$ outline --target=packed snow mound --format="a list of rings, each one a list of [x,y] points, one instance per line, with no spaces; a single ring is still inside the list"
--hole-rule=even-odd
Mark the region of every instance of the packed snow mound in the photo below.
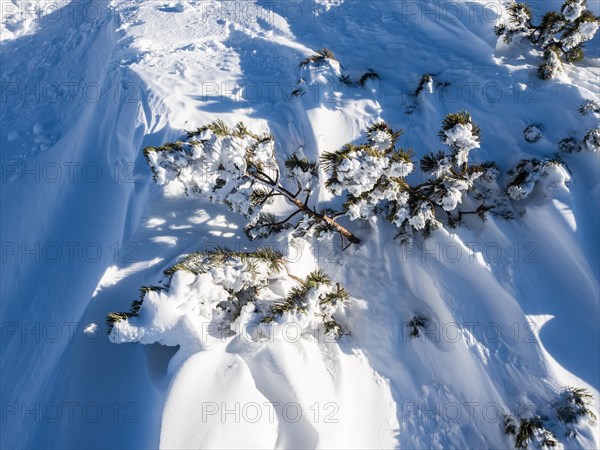
[[[196,354],[189,358],[174,378],[163,415],[160,448],[324,448],[355,449],[376,447],[391,448],[395,443],[394,435],[398,429],[395,407],[387,381],[374,372],[362,353],[347,354],[336,345],[324,346],[303,339],[295,343],[278,341],[242,349],[244,344],[232,342],[223,349],[217,348]]]
[[[508,416],[518,429],[525,418],[533,433],[529,448],[540,446],[550,431],[563,448],[600,448],[599,427],[580,409],[581,405],[599,415],[599,230],[598,113],[579,114],[581,106],[600,101],[598,35],[588,42],[584,61],[562,65],[557,79],[542,82],[536,74],[542,55],[527,42],[505,43],[493,33],[506,1],[392,2],[388,1],[302,0],[297,2],[141,1],[128,0],[55,2],[57,10],[44,9],[39,16],[18,13],[44,3],[2,1],[1,44],[3,95],[0,140],[2,151],[2,231],[5,248],[2,275],[2,448],[513,448],[516,436],[504,433]],[[438,126],[449,113],[468,110],[481,130],[479,140],[467,123],[444,131],[451,152],[435,160],[427,177],[446,178],[456,160],[495,161],[503,175],[487,189],[507,188],[513,218],[467,216],[459,227],[440,227],[428,238],[401,245],[395,238],[402,223],[421,231],[435,220],[430,203],[416,203],[414,212],[399,206],[410,200],[393,189],[378,189],[371,169],[418,184],[426,179],[415,164],[381,157],[394,138],[381,129],[367,136],[368,151],[350,155],[331,190],[324,169],[312,197],[321,207],[341,208],[343,200],[335,192],[372,195],[352,207],[344,222],[363,242],[341,252],[329,237],[298,246],[288,235],[252,243],[242,234],[247,219],[176,186],[155,186],[142,149],[185,140],[185,132],[219,119],[230,127],[241,121],[254,130],[270,130],[283,155],[303,154],[311,161],[365,139],[364,131],[383,121],[406,132],[397,142],[420,158],[439,150]],[[253,252],[261,245],[282,251],[289,272],[258,274],[267,286],[258,302],[246,303],[233,323],[261,322],[295,285],[319,267],[349,292],[351,302],[332,315],[349,333],[327,340],[319,333],[290,333],[298,327],[324,329],[315,296],[311,313],[291,311],[259,326],[264,332],[277,327],[291,334],[268,339],[229,333],[231,322],[215,304],[231,303],[231,291],[246,286],[245,267],[239,260],[221,271],[163,273],[183,256],[225,246],[237,252]],[[436,205],[449,212],[469,209],[469,184],[447,184]],[[126,311],[141,286],[154,286],[138,310],[122,314],[108,338],[102,325],[108,311]],[[185,144],[185,161],[172,153],[170,163],[181,162],[184,179],[210,191],[217,183],[211,176],[197,179],[187,166],[197,144]],[[233,142],[234,154],[211,153],[209,164],[234,176],[244,142]],[[399,205],[391,223],[370,216],[376,204],[392,199]],[[531,1],[536,20],[562,1]],[[523,129],[537,123],[544,132],[534,145],[523,139]],[[595,26],[591,21],[571,37],[570,46],[590,37]],[[583,1],[575,0],[562,14],[576,22]],[[560,141],[572,138],[572,151],[555,158]],[[300,65],[325,47],[336,55]],[[208,134],[200,137],[221,150],[220,140]],[[165,182],[175,175],[166,170],[153,175]],[[590,400],[566,386],[588,389]],[[588,1],[587,7],[598,16],[600,4]],[[220,333],[202,335],[209,323]]]

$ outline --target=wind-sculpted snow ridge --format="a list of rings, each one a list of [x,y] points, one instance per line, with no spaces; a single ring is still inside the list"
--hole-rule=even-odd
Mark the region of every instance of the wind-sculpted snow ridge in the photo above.
[[[2,149],[2,448],[512,448],[525,441],[530,449],[555,441],[558,446],[583,449],[600,447],[598,426],[587,411],[598,415],[600,379],[598,213],[600,190],[598,166],[599,90],[598,34],[587,43],[585,60],[564,64],[557,79],[542,81],[536,72],[544,54],[516,37],[509,46],[493,32],[507,2],[301,0],[297,2],[99,1],[74,2],[31,20],[31,16],[2,16],[2,103],[0,142]],[[345,183],[344,194],[372,194],[380,185],[370,171],[378,169],[415,187],[430,179],[443,183],[456,157],[496,162],[499,176],[493,187],[512,217],[465,215],[459,225],[448,218],[473,206],[466,201],[469,186],[446,184],[432,206],[442,226],[403,245],[396,237],[399,228],[376,208],[399,194],[384,189],[365,202],[344,209],[346,199],[324,184],[332,174],[321,168],[305,180],[312,188],[311,207],[346,212],[334,218],[362,241],[341,251],[338,236],[296,236],[289,230],[252,242],[243,232],[248,219],[201,196],[189,196],[175,183],[157,187],[141,149],[186,141],[185,131],[220,120],[232,130],[240,121],[253,131],[270,131],[281,158],[277,168],[285,175],[284,161],[294,155],[315,162],[349,144],[356,147],[334,178]],[[381,122],[404,132],[398,143],[415,151],[412,160],[373,160],[359,149],[368,129]],[[226,248],[238,256],[208,270],[184,270],[186,258]],[[447,129],[442,143],[436,133],[448,114],[467,110],[482,133],[465,124]],[[241,260],[265,247],[285,260],[279,271]],[[561,10],[562,1],[531,0],[534,17]],[[374,129],[369,144],[384,153],[391,136]],[[341,288],[349,297],[331,309],[322,301]],[[273,213],[284,216],[290,206],[279,197],[271,206]],[[210,177],[193,180],[210,191],[218,182]],[[305,289],[316,272],[330,281]],[[228,161],[214,156],[216,170],[228,170]],[[112,317],[108,330],[103,325],[109,311],[128,311]],[[600,6],[588,0],[587,9],[599,16]],[[577,1],[565,14],[575,18]],[[429,167],[416,164],[429,156]],[[245,278],[254,269],[255,281]]]

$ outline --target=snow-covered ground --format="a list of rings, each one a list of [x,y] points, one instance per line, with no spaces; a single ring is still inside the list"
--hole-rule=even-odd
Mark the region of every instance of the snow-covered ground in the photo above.
[[[177,256],[221,244],[237,250],[264,245],[245,240],[243,218],[207,201],[181,196],[155,185],[141,149],[184,137],[184,131],[220,119],[231,125],[241,120],[256,131],[272,131],[280,152],[291,155],[300,145],[312,160],[349,142],[363,142],[365,128],[379,120],[406,131],[399,142],[419,157],[443,147],[436,135],[445,114],[467,109],[482,130],[481,147],[471,153],[476,161],[495,160],[504,173],[522,158],[551,157],[563,137],[582,139],[588,129],[599,128],[598,114],[581,115],[577,108],[587,100],[600,100],[600,37],[588,43],[585,62],[569,66],[557,80],[541,81],[535,71],[541,59],[524,42],[505,46],[493,30],[505,1],[407,1],[311,0],[289,1],[1,1],[1,129],[2,353],[1,358],[2,448],[511,448],[515,442],[503,433],[502,410],[521,417],[544,412],[562,386],[587,387],[594,396],[596,415],[600,398],[599,222],[600,188],[598,153],[583,152],[563,155],[571,181],[518,203],[523,214],[509,222],[496,217],[436,233],[422,245],[400,246],[389,222],[343,222],[364,242],[339,254],[327,243],[297,247],[290,269],[301,277],[320,264],[354,299],[348,311],[351,334],[333,343],[306,338],[263,342],[227,340],[203,346],[195,353],[171,360],[176,347],[133,344],[113,345],[106,335],[105,317],[109,311],[126,311],[142,285],[156,284]],[[335,68],[357,79],[371,67],[380,77],[361,87],[344,86],[329,70],[300,69],[299,62],[321,48],[331,48],[342,66]],[[599,425],[582,418],[575,437],[557,436],[565,448],[600,448]],[[417,313],[432,319],[420,338],[409,338],[406,323]],[[561,5],[559,0],[530,1],[536,17]],[[411,95],[426,72],[439,81],[417,98]],[[543,136],[535,144],[524,140],[523,129],[538,124]],[[316,199],[340,205],[324,188]],[[600,2],[589,0],[588,7],[598,16]],[[292,96],[302,77],[305,95]],[[265,243],[286,250],[281,240]]]

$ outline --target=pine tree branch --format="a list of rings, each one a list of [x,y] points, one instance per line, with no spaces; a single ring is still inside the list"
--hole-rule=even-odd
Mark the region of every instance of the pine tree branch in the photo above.
[[[254,171],[250,171],[247,173],[262,182],[267,184],[271,186],[277,186],[278,182],[262,171],[257,168],[254,168]],[[278,179],[278,174],[276,178]]]
[[[270,190],[270,191],[261,202],[258,203],[257,206],[261,206],[265,204],[268,200],[276,196],[281,196],[283,195],[277,192],[273,189]]]
[[[296,194],[294,194],[263,172],[257,169],[252,172],[249,172],[249,175],[260,181],[274,187],[272,188],[287,199],[287,200],[298,208],[298,212],[302,212],[315,220],[324,222],[332,226],[353,244],[360,244],[361,241],[348,230],[339,224],[333,219],[327,215],[318,213],[307,205],[310,194],[307,197],[306,201],[303,202],[297,198],[302,189]]]
[[[277,187],[286,197],[286,198],[303,212],[315,220],[324,222],[333,227],[345,237],[353,244],[360,244],[361,241],[348,230],[339,224],[333,219],[324,214],[317,213],[306,204],[299,200],[289,191],[280,185]]]
[[[301,284],[304,284],[304,280],[301,278],[290,273],[286,265],[284,264],[282,264],[288,276],[296,281]]]
[[[290,220],[295,216],[301,212],[300,208],[283,220],[272,224],[268,224],[271,226],[275,226],[282,225],[286,223]]]

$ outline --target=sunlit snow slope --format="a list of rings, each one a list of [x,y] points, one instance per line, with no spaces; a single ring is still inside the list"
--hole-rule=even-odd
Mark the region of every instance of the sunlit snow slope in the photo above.
[[[230,2],[186,1],[81,1],[48,3],[3,1],[1,32],[2,265],[1,448],[509,448],[515,444],[502,432],[501,410],[524,416],[528,410],[543,410],[564,385],[588,387],[598,408],[600,382],[599,279],[599,155],[583,152],[563,156],[572,176],[569,185],[528,199],[521,216],[510,222],[494,217],[452,230],[439,230],[422,246],[400,247],[390,223],[347,224],[364,242],[336,255],[329,246],[305,247],[292,270],[302,275],[319,264],[356,299],[350,308],[351,334],[332,344],[302,338],[296,342],[256,343],[223,342],[168,365],[176,349],[153,345],[113,345],[106,336],[105,318],[108,311],[126,311],[140,286],[158,283],[164,270],[178,255],[218,244],[237,249],[248,247],[241,217],[208,203],[166,193],[154,184],[140,149],[184,137],[185,130],[219,119],[275,134],[279,152],[290,154],[301,145],[312,160],[349,142],[362,142],[364,129],[379,119],[405,131],[399,143],[421,155],[441,148],[436,134],[446,113],[467,109],[482,129],[482,144],[474,159],[496,161],[504,172],[522,158],[553,156],[561,139],[598,127],[598,116],[577,113],[584,100],[600,99],[599,37],[588,44],[586,60],[553,81],[542,82],[535,73],[539,58],[525,45],[504,46],[494,35],[494,25],[505,1],[432,2],[329,0]],[[354,89],[318,76],[302,97],[291,96],[301,75],[299,61],[325,46],[334,52],[346,73],[358,77],[371,67],[381,78]],[[560,440],[569,448],[600,448],[599,426],[582,419],[576,437]],[[405,324],[417,313],[433,318],[423,338],[410,339]],[[448,84],[418,98],[410,95],[425,72]],[[523,129],[532,124],[542,125],[543,139],[533,145],[523,140]],[[562,4],[559,0],[530,1],[537,16]],[[600,3],[589,0],[590,10],[600,15]],[[318,197],[324,204],[332,199],[322,188]],[[261,405],[257,416],[247,405]],[[37,8],[38,16],[20,14]]]

